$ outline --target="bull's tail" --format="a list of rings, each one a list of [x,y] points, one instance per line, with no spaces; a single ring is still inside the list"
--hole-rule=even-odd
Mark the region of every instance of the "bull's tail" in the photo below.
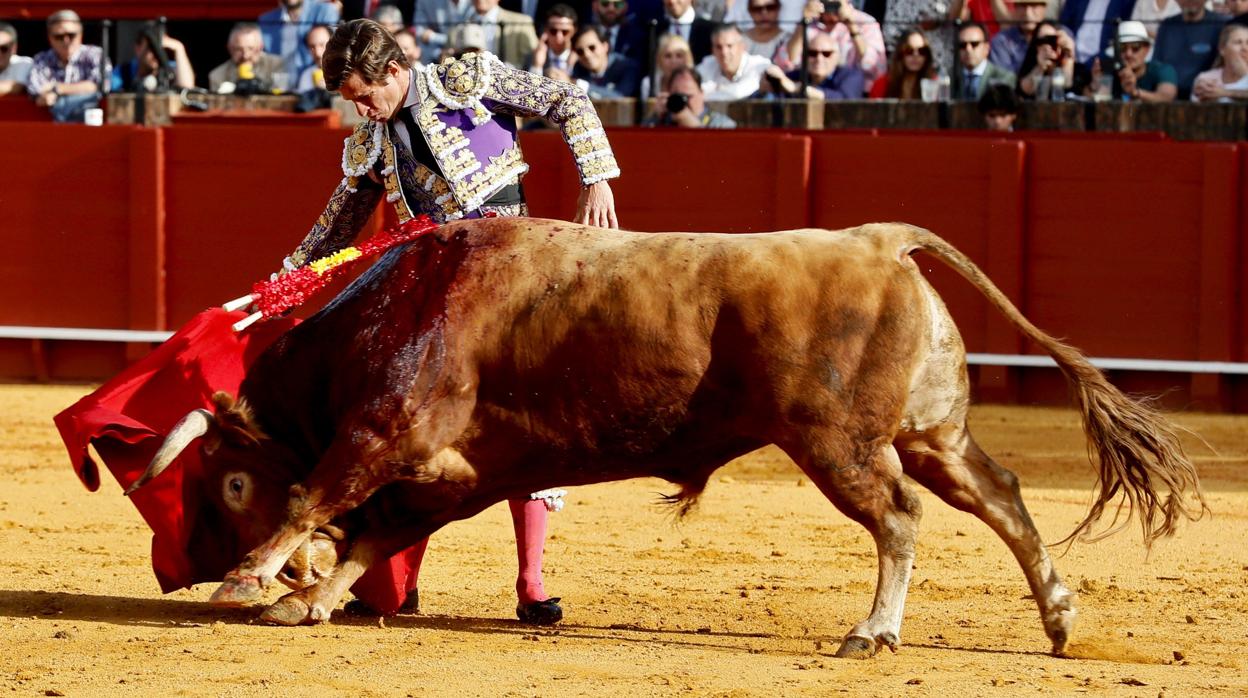
[[[919,228],[911,228],[906,254],[920,249],[943,261],[970,282],[1021,332],[1045,349],[1065,375],[1074,392],[1089,444],[1090,455],[1098,467],[1097,493],[1086,517],[1061,543],[1068,543],[1080,536],[1096,541],[1122,529],[1134,513],[1138,515],[1147,547],[1161,537],[1173,535],[1180,517],[1197,520],[1208,510],[1194,465],[1183,450],[1175,425],[1148,404],[1124,395],[1079,351],[1036,328],[969,258],[937,235]],[[1121,492],[1122,498],[1106,531],[1093,535],[1092,526],[1102,518],[1106,508]],[[1128,515],[1119,523],[1124,505]]]

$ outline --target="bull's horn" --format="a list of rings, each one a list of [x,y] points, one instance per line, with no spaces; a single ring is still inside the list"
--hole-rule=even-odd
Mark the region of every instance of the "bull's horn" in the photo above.
[[[174,426],[142,475],[126,489],[125,495],[128,496],[165,470],[193,440],[207,433],[214,419],[213,413],[201,408],[192,411],[185,416]]]

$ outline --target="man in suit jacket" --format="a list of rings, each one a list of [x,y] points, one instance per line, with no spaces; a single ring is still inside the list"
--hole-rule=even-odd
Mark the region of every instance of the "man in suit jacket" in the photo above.
[[[611,52],[602,28],[591,25],[580,27],[574,36],[572,44],[578,60],[572,70],[571,76],[574,82],[583,89],[594,99],[612,99],[636,97],[640,82],[640,66],[630,58]]]
[[[639,66],[645,64],[649,59],[647,46],[649,39],[647,27],[639,16],[630,12],[629,0],[593,0],[593,19],[603,30],[611,53],[627,57],[637,62]]]
[[[286,63],[286,71],[296,78],[305,67],[312,64],[312,57],[305,44],[305,38],[309,30],[316,25],[334,26],[339,22],[339,12],[336,5],[318,0],[279,0],[279,6],[259,16],[259,22],[265,53],[280,56]]]
[[[477,48],[491,52],[513,67],[523,67],[538,43],[532,19],[525,15],[505,10],[499,6],[499,0],[472,0],[473,10],[463,24],[450,27],[447,42],[450,49]],[[435,63],[437,59],[431,56],[430,60]]]
[[[693,7],[693,0],[664,0],[665,16],[660,20],[658,30],[659,37],[665,34],[680,34],[690,45],[695,65],[711,53],[711,34],[715,24],[711,21],[698,17]]]
[[[1059,15],[1059,21],[1065,27],[1069,29],[1075,39],[1076,62],[1087,63],[1093,58],[1100,55],[1111,42],[1116,30],[1117,20],[1126,20],[1131,18],[1137,0],[1110,0],[1103,4],[1099,2],[1094,3],[1089,0],[1066,0]]]
[[[1013,72],[989,62],[988,57],[990,45],[986,28],[979,22],[973,21],[962,23],[958,31],[956,45],[958,60],[958,65],[951,79],[951,88],[954,99],[965,101],[978,101],[991,84],[1005,84],[1012,88],[1016,82],[1016,76]]]

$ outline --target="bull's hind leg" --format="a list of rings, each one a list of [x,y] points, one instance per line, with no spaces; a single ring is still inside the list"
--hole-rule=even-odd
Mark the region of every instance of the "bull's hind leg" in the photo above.
[[[786,448],[789,454],[820,489],[842,512],[865,527],[876,541],[878,560],[878,579],[872,610],[868,617],[854,626],[845,637],[837,653],[838,657],[868,658],[885,646],[895,651],[899,645],[904,604],[910,581],[921,506],[913,491],[903,482],[901,464],[892,444],[878,442],[857,448]]]
[[[1020,564],[1036,601],[1055,655],[1063,651],[1072,631],[1075,617],[1075,597],[1061,582],[1046,548],[1021,498],[1017,476],[1001,467],[978,447],[963,423],[949,423],[919,434],[900,435],[896,442],[906,473],[954,507],[971,513],[983,521],[1003,539]]]

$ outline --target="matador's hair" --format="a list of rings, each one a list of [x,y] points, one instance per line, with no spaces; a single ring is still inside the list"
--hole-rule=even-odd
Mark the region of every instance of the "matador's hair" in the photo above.
[[[392,60],[405,68],[411,67],[397,41],[384,27],[371,19],[356,19],[338,25],[327,45],[322,61],[323,72],[326,88],[331,91],[339,90],[343,82],[353,73],[358,73],[365,82],[379,84],[385,82],[388,76],[387,67]]]

